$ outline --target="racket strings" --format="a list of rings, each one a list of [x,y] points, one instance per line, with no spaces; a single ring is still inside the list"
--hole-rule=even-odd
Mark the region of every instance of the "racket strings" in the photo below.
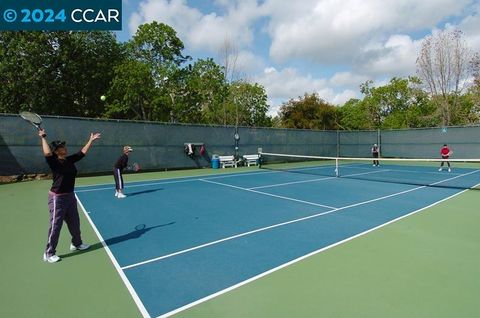
[[[42,120],[39,115],[35,114],[36,113],[27,112],[23,112],[19,114],[23,119],[31,122],[37,125],[40,125],[42,122]]]

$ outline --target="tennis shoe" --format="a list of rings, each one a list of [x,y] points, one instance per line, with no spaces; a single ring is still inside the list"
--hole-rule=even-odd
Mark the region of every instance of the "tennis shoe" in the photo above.
[[[127,198],[125,197],[127,196],[122,193],[118,193],[117,198],[122,199],[123,198]]]
[[[115,192],[115,197],[118,197],[118,192]]]
[[[43,256],[43,260],[46,262],[51,263],[55,263],[61,260],[57,255],[55,255],[47,256],[44,252]]]
[[[81,250],[85,250],[91,247],[89,246],[91,245],[85,244],[82,243],[82,244],[78,246],[74,246],[72,243],[70,246],[70,251]]]
[[[438,171],[442,171],[442,168],[439,168]]]
[[[448,168],[448,172],[451,172],[451,168]]]

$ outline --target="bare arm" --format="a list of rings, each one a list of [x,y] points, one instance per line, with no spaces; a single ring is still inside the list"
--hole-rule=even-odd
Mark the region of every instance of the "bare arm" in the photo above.
[[[41,140],[41,144],[43,153],[46,157],[53,155],[52,154],[50,147],[46,139],[46,134],[44,129],[40,129],[42,130],[39,130],[38,134]]]
[[[87,153],[91,146],[94,140],[99,139],[101,135],[100,133],[91,133],[89,140],[81,150],[82,153],[85,154]]]

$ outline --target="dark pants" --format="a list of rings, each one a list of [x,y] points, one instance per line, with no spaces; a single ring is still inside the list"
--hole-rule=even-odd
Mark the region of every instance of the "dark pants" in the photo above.
[[[115,186],[116,190],[121,190],[124,188],[124,184],[123,180],[122,171],[121,169],[114,168],[113,171],[115,182]]]
[[[374,165],[377,166],[379,165],[379,161],[374,159],[373,162]],[[379,154],[377,153],[372,153],[373,157],[374,158],[378,158],[379,156]]]
[[[64,220],[67,225],[72,238],[71,242],[74,246],[78,246],[82,244],[79,215],[77,208],[77,202],[74,193],[60,194],[56,194],[52,192],[49,192],[48,203],[50,214],[50,227],[48,233],[48,239],[45,252],[47,256],[55,255],[58,242],[62,226]]]
[[[440,167],[443,167],[445,162],[446,162],[449,168],[450,168],[450,162],[449,161],[442,161]],[[442,159],[449,159],[449,157],[443,157],[442,155]]]

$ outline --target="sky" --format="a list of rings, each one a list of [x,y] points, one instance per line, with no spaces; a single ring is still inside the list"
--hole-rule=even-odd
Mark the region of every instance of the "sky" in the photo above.
[[[359,86],[369,80],[373,80],[375,86],[384,85],[393,77],[405,77],[416,74],[416,61],[422,41],[438,31],[458,29],[462,31],[468,47],[474,52],[480,52],[480,0],[298,0],[294,1],[262,0],[123,0],[123,30],[116,35],[120,41],[127,41],[134,35],[139,25],[155,21],[167,24],[175,29],[185,46],[184,54],[192,56],[194,60],[201,58],[211,57],[221,65],[221,50],[226,41],[232,44],[238,52],[236,67],[238,74],[249,81],[263,85],[268,95],[271,115],[275,115],[283,102],[300,97],[307,93],[317,93],[323,99],[335,105],[342,105],[351,98],[362,98]]]

